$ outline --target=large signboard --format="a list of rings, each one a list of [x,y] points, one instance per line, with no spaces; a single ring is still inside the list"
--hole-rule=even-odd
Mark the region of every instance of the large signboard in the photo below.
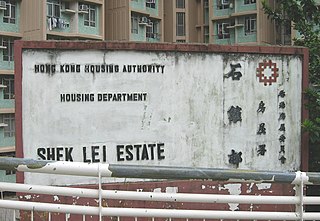
[[[209,51],[195,51],[191,52],[166,50],[134,50],[122,48],[115,50],[64,48],[40,48],[26,48],[22,50],[21,98],[23,157],[44,160],[78,161],[91,163],[102,162],[117,164],[127,164],[250,169],[267,170],[298,170],[301,163],[301,105],[303,62],[303,54],[289,54],[245,53]],[[47,181],[55,184],[74,183],[73,179],[55,177],[53,181]],[[39,175],[25,174],[25,182],[42,180]]]

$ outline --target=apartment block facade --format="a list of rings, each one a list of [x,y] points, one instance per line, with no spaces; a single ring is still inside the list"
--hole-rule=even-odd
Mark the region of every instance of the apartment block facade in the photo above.
[[[104,40],[105,29],[105,5],[104,0],[88,0],[84,1],[68,0],[61,1],[57,0],[1,0],[0,3],[0,156],[15,156],[15,116],[14,83],[14,41],[20,39],[27,40]],[[0,181],[15,182],[15,174],[11,171],[0,171]]]
[[[20,13],[21,9],[21,1],[7,0],[9,1],[0,1],[0,72],[0,156],[4,155],[14,156],[15,150],[15,120],[14,97],[14,61],[13,50],[14,40],[22,38]],[[4,181],[15,182],[15,176],[12,171],[0,171],[0,181]]]
[[[107,40],[133,41],[144,42],[163,42],[163,29],[164,25],[163,20],[163,4],[164,0],[106,0],[106,28],[105,26],[106,33],[105,35]]]
[[[104,23],[105,19],[104,4],[104,0],[90,0],[82,1],[66,0],[62,1],[58,0],[29,0],[21,2],[21,32],[23,40],[104,40]]]
[[[169,42],[185,42],[190,43],[194,42],[201,43],[224,44],[237,45],[272,45],[281,43],[281,35],[283,36],[283,29],[276,25],[265,15],[262,9],[262,5],[260,0],[178,0],[174,1],[165,1],[165,14],[164,18],[165,22],[165,36],[164,41]],[[286,37],[286,44],[291,44],[291,36]],[[268,4],[275,8],[275,1],[269,0]]]
[[[291,32],[290,25],[284,28],[277,26],[265,16],[262,10],[261,0],[0,0],[0,155],[15,156],[15,127],[14,82],[14,53],[13,46],[15,40],[98,40],[152,42],[203,43],[240,45],[257,44],[269,45],[276,44],[291,44]],[[0,181],[9,181],[14,182],[15,178],[11,171],[0,171]],[[269,0],[270,5],[274,4],[274,0]]]

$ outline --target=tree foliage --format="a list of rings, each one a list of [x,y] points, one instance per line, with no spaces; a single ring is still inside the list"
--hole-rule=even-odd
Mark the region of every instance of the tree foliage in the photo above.
[[[262,2],[263,8],[268,17],[275,21],[276,25],[286,25],[291,24],[298,34],[293,40],[294,45],[299,46],[303,46],[309,48],[309,72],[310,88],[305,92],[309,99],[307,107],[309,110],[309,118],[303,122],[302,126],[306,131],[310,132],[310,142],[315,143],[320,141],[320,64],[320,9],[314,0],[276,0],[276,6],[270,5],[264,0]]]
[[[302,128],[306,131],[308,131],[310,135],[310,139],[311,143],[316,143],[320,141],[320,93],[317,89],[310,87],[305,92],[309,99],[309,101],[307,105],[307,107],[309,110],[309,119],[305,120],[302,125]]]

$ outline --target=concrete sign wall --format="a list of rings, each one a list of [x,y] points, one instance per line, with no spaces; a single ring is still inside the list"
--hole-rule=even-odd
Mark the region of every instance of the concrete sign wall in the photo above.
[[[188,52],[164,50],[151,51],[137,50],[86,50],[46,49],[39,48],[22,50],[22,127],[23,157],[37,159],[88,162],[103,162],[119,164],[159,165],[270,170],[298,170],[301,163],[301,105],[303,56],[287,54],[231,53],[215,52]],[[69,178],[55,178],[48,183],[59,184],[75,183]],[[25,175],[25,183],[39,179],[37,175]],[[80,183],[88,182],[81,178]]]

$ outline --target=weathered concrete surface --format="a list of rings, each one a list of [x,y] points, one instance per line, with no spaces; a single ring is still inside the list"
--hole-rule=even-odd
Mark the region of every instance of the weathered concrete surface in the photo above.
[[[302,57],[295,55],[232,53],[194,53],[158,51],[154,52],[134,51],[110,51],[92,50],[88,51],[66,50],[25,50],[22,55],[23,59],[22,68],[22,122],[23,152],[25,158],[90,162],[107,162],[111,164],[121,164],[202,167],[233,169],[268,170],[294,171],[299,169],[301,161],[301,102],[302,80]],[[25,182],[45,180],[49,184],[87,183],[93,181],[39,176],[33,177],[29,174],[25,176]]]

